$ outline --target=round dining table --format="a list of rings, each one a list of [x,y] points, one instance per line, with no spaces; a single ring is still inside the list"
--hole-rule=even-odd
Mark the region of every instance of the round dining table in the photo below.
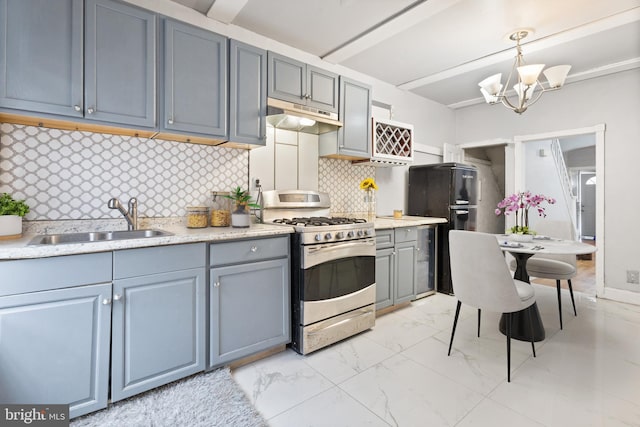
[[[535,255],[548,255],[565,254],[578,255],[596,252],[596,246],[572,240],[565,240],[544,236],[535,236],[532,242],[517,242],[512,240],[506,235],[496,235],[499,244],[503,252],[508,252],[516,259],[516,269],[513,278],[530,284],[529,276],[526,268],[527,260]],[[545,331],[536,302],[526,309],[511,315],[512,321],[511,326],[512,338],[524,341],[531,341],[531,332],[533,329],[533,337],[535,342],[545,340]],[[506,335],[506,316],[502,314],[499,324],[500,331]]]

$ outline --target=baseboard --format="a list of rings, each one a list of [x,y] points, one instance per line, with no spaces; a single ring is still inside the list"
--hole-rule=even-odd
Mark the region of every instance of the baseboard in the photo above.
[[[597,296],[600,298],[611,300],[623,303],[627,303],[636,305],[640,305],[640,292],[635,292],[622,289],[618,289],[605,286],[603,294]]]

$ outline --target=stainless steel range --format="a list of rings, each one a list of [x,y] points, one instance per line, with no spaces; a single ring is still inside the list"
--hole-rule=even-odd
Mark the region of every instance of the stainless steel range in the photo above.
[[[295,230],[292,241],[292,348],[302,354],[307,354],[370,328],[375,324],[375,232],[374,225],[362,219],[330,217],[330,203],[328,194],[302,190],[281,191],[277,190],[264,192],[264,222],[293,226]]]

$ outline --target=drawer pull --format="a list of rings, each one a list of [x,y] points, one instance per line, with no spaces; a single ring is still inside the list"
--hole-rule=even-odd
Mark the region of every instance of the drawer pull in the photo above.
[[[111,300],[110,298],[106,298],[102,300],[102,304],[105,305],[109,305],[111,304]]]
[[[258,247],[256,246],[252,246],[250,249],[250,251],[255,253],[256,251],[257,253]]]
[[[220,286],[220,282],[214,282],[214,287],[217,288]]]

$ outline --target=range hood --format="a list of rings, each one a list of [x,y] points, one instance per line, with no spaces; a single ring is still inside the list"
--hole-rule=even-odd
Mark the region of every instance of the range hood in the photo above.
[[[314,134],[320,134],[335,131],[344,125],[338,119],[338,114],[295,103],[271,98],[267,98],[267,123],[276,128]]]

